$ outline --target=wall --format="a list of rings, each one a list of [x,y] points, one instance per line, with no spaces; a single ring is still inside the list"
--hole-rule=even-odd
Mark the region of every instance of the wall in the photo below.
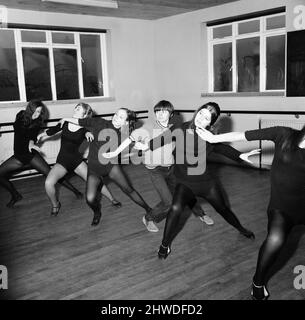
[[[275,0],[271,1],[259,0],[254,1],[244,0],[215,7],[162,19],[155,25],[155,64],[157,77],[156,86],[157,95],[155,100],[163,98],[172,101],[176,109],[194,109],[209,101],[215,101],[220,104],[222,109],[245,110],[260,110],[289,111],[294,110],[305,111],[305,97],[264,96],[230,97],[208,96],[202,97],[201,94],[208,92],[208,64],[206,30],[204,23],[210,21],[284,6],[290,4],[287,19],[287,25],[291,26],[294,17],[291,13],[293,5],[289,0]],[[223,131],[242,131],[253,128],[257,128],[260,118],[274,118],[278,116],[263,116],[259,115],[235,115],[224,120],[225,125]],[[233,145],[243,149],[248,149],[252,147],[258,147],[258,143],[247,144],[239,143]],[[295,120],[294,114],[290,116],[280,116],[285,120]],[[186,118],[190,117],[189,113]]]
[[[101,99],[87,100],[97,113],[111,113],[120,107],[126,107],[136,110],[146,110],[151,106],[154,93],[153,26],[153,22],[133,19],[127,19],[100,17],[96,17],[84,15],[76,15],[16,10],[8,9],[8,23],[48,25],[105,29],[110,30],[110,37],[108,37],[110,58],[109,62],[110,72],[110,88],[113,98],[105,100]],[[70,117],[76,101],[72,102],[46,102],[50,113],[50,118]],[[25,107],[25,103],[9,104],[0,104],[0,122],[13,122],[17,112]],[[0,135],[0,163],[12,155],[13,141],[13,133]],[[49,163],[54,163],[59,146],[58,140],[45,143],[42,148]],[[7,130],[11,130],[13,127],[2,127],[0,131]]]
[[[25,11],[8,9],[8,23],[28,23],[42,25],[51,25],[105,29],[110,30],[111,70],[111,78],[110,85],[114,94],[114,101],[103,101],[99,99],[89,102],[98,113],[108,113],[112,112],[121,106],[129,107],[135,110],[147,109],[152,104],[154,81],[153,56],[153,22],[133,19],[127,19],[100,17],[96,17],[84,15],[74,15],[29,11]],[[57,103],[48,103],[51,118],[55,118],[70,115],[75,103]],[[9,121],[13,121],[16,113],[23,107],[19,104],[15,105],[10,104],[5,106],[0,103],[0,110],[1,122]]]

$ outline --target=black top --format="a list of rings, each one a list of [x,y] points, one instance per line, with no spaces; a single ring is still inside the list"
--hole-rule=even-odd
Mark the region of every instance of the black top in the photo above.
[[[74,132],[69,130],[69,125],[66,121],[61,128],[60,124],[50,128],[46,132],[47,135],[50,136],[62,131],[61,136],[61,146],[56,162],[60,164],[69,171],[74,171],[82,161],[84,156],[80,153],[79,148],[85,138],[85,135],[87,131],[85,128],[81,128]]]
[[[275,144],[275,150],[271,170],[271,196],[269,206],[270,209],[280,209],[295,223],[305,223],[305,149],[299,148],[299,146],[296,150],[286,151],[283,152],[282,147],[286,137],[292,132],[292,128],[282,127],[272,127],[270,128],[247,131],[245,133],[246,139],[250,141],[255,140],[272,140]]]
[[[29,126],[25,126],[23,121],[24,113],[26,111],[20,111],[17,115],[13,126],[14,128],[14,156],[20,161],[24,164],[26,164],[30,162],[35,155],[29,151],[29,141],[32,140],[36,143],[38,133],[41,129],[40,124],[34,121]]]
[[[178,182],[182,183],[186,181],[191,182],[201,182],[204,180],[211,180],[213,178],[206,159],[211,152],[216,152],[236,161],[241,162],[240,155],[241,153],[232,147],[221,143],[215,144],[211,144],[199,138],[195,130],[189,129],[190,125],[190,122],[186,122],[179,126],[170,126],[171,136],[165,135],[163,141],[158,137],[150,141],[150,149],[153,150],[165,144],[170,143],[174,140],[176,140],[175,160],[174,172]]]
[[[94,136],[94,140],[91,142],[89,147],[88,164],[89,171],[93,172],[100,176],[104,176],[108,175],[113,165],[118,163],[118,158],[111,159],[107,159],[102,156],[102,153],[115,150],[119,146],[121,142],[121,131],[114,127],[111,120],[106,120],[102,118],[86,118],[84,119],[79,119],[79,125],[88,128],[92,132]],[[122,141],[124,141],[129,135],[127,134],[122,136]]]

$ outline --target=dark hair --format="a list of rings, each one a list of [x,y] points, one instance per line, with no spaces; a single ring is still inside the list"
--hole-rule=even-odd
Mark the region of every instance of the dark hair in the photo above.
[[[126,120],[128,123],[129,130],[129,134],[135,129],[135,125],[137,121],[137,116],[135,112],[127,108],[123,108],[123,107],[119,109],[124,110],[125,110],[127,114],[127,118]]]
[[[90,105],[86,103],[82,102],[78,103],[75,107],[76,108],[77,106],[81,106],[83,109],[85,113],[85,117],[92,117],[93,113],[93,111]]]
[[[21,119],[23,122],[24,126],[31,127],[38,126],[42,126],[44,121],[45,121],[47,114],[47,109],[45,105],[41,100],[35,100],[30,100],[27,105],[25,111],[20,114]],[[38,107],[42,108],[41,112],[38,118],[33,120],[32,117],[33,114]]]
[[[208,109],[211,113],[211,121],[210,126],[212,126],[217,120],[220,114],[220,108],[218,104],[214,102],[208,102],[197,109],[194,114],[190,123],[190,127],[194,129],[195,127],[195,119],[198,113],[199,112],[203,109]]]
[[[162,111],[164,110],[169,112],[170,118],[174,113],[174,108],[171,102],[164,100],[160,100],[154,107],[154,113],[159,112],[157,111]]]
[[[281,147],[282,151],[293,151],[297,150],[299,143],[301,142],[305,135],[305,124],[301,130],[299,130],[293,129],[289,130],[287,135],[284,139]]]

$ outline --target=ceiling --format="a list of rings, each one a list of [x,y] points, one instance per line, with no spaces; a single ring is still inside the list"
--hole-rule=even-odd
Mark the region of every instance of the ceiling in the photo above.
[[[100,16],[142,19],[148,20],[152,20],[206,8],[232,2],[239,1],[237,0],[117,0],[119,9],[101,8],[67,4],[63,4],[47,2],[43,2],[40,0],[0,0],[0,5],[4,5],[10,8],[29,10],[66,13],[77,14],[82,14]]]

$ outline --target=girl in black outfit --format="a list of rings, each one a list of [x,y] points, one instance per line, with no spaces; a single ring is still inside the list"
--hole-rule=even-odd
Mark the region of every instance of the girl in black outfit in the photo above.
[[[267,281],[266,276],[279,255],[280,251],[283,247],[288,236],[293,227],[300,224],[305,224],[305,194],[304,190],[305,172],[305,127],[301,130],[295,130],[291,128],[283,127],[272,127],[264,129],[254,130],[243,132],[234,132],[215,136],[205,130],[199,130],[198,133],[202,138],[212,143],[227,141],[234,141],[245,140],[249,141],[258,140],[272,140],[275,144],[275,149],[273,161],[271,169],[271,196],[268,208],[268,231],[267,236],[260,248],[258,256],[256,271],[253,279],[252,292],[251,292],[253,299],[264,300],[269,297],[269,293],[266,288]]]
[[[130,110],[121,107],[115,114],[111,120],[106,120],[102,118],[87,118],[81,119],[65,118],[60,121],[62,122],[67,121],[87,128],[93,133],[94,139],[90,144],[89,148],[88,163],[88,171],[86,197],[87,203],[94,213],[92,224],[93,226],[98,225],[101,218],[101,211],[100,202],[98,197],[99,191],[103,185],[103,178],[108,176],[112,180],[136,203],[146,210],[147,214],[151,209],[140,195],[132,186],[128,181],[120,165],[112,163],[107,159],[103,158],[102,153],[103,147],[104,145],[108,146],[107,135],[108,133],[112,133],[120,142],[122,133],[128,135],[134,128],[136,118],[135,113]],[[124,132],[125,131],[129,128],[130,131]],[[103,138],[103,133],[105,134]]]
[[[171,243],[177,235],[182,229],[190,215],[191,210],[184,210],[187,206],[192,209],[197,201],[195,196],[205,198],[224,219],[246,237],[250,238],[254,238],[254,233],[243,227],[236,216],[226,204],[222,189],[217,182],[210,170],[208,164],[200,163],[204,159],[212,152],[216,152],[224,155],[236,161],[240,161],[244,160],[249,162],[248,157],[253,154],[257,153],[257,151],[253,151],[249,153],[242,154],[231,146],[220,144],[214,146],[198,138],[195,128],[205,128],[214,124],[220,114],[220,110],[217,103],[209,102],[198,109],[194,114],[192,121],[183,123],[182,128],[172,127],[170,131],[174,132],[177,128],[175,135],[182,137],[184,141],[176,140],[176,162],[174,167],[174,171],[177,181],[172,204],[166,220],[162,243],[159,249],[158,256],[165,259],[171,251]],[[156,138],[149,142],[149,148],[152,150],[160,146],[160,139]],[[192,163],[193,157],[194,154],[199,160],[199,163]],[[140,143],[136,143],[136,148],[143,148]]]
[[[240,233],[249,238],[254,238],[254,233],[243,227],[236,216],[226,204],[222,190],[213,176],[208,166],[205,162],[206,156],[213,151],[224,155],[236,161],[245,161],[249,162],[248,157],[259,152],[256,150],[242,154],[231,146],[220,144],[214,146],[199,139],[195,131],[196,127],[205,128],[214,124],[220,113],[219,107],[216,103],[210,102],[199,108],[195,113],[191,122],[184,123],[181,128],[173,126],[160,137],[153,138],[148,144],[140,142],[135,142],[135,148],[143,150],[154,150],[169,143],[176,137],[176,156],[174,168],[174,172],[177,182],[175,189],[171,208],[167,216],[163,238],[158,254],[160,258],[166,258],[171,251],[170,246],[173,240],[182,229],[191,213],[191,210],[184,210],[187,206],[192,210],[196,203],[196,196],[205,198],[225,220],[238,230]],[[128,144],[128,140],[125,140],[114,153],[122,151]],[[196,164],[192,163],[195,155],[198,160]],[[132,135],[128,138],[132,141]]]
[[[59,212],[61,205],[58,199],[55,186],[57,182],[69,172],[73,171],[83,179],[86,181],[87,177],[87,166],[83,159],[82,153],[80,153],[79,148],[85,138],[89,141],[93,141],[93,135],[84,128],[77,125],[66,122],[61,126],[61,123],[47,130],[38,136],[38,140],[42,142],[47,139],[47,137],[51,136],[61,131],[61,147],[55,164],[49,173],[45,183],[46,192],[52,204],[52,208],[51,215],[56,216]],[[73,118],[78,118],[76,119],[91,117],[92,113],[91,107],[88,104],[80,103],[75,106]],[[101,191],[111,202],[113,206],[120,207],[121,203],[114,199],[106,185],[104,185]]]
[[[16,202],[22,199],[22,195],[16,190],[13,184],[9,181],[8,176],[17,170],[21,170],[29,165],[36,170],[46,176],[48,175],[50,168],[48,164],[40,154],[40,149],[35,144],[37,136],[43,125],[46,114],[46,107],[42,101],[38,100],[32,100],[27,105],[26,110],[20,112],[16,115],[16,119],[14,123],[14,155],[0,165],[0,184],[10,192],[11,196],[11,200],[8,202],[7,207],[13,207]],[[77,197],[81,197],[81,193],[67,181],[60,180],[59,182],[74,193]]]

